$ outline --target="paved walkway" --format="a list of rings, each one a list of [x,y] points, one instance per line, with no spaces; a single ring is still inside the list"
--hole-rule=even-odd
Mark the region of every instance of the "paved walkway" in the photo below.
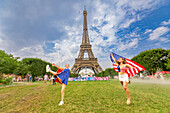
[[[170,85],[170,80],[168,79],[162,80],[164,79],[153,79],[143,80],[139,78],[138,79],[134,78],[135,79],[129,79],[133,82],[143,83],[147,83],[160,84],[165,84]]]
[[[39,83],[31,83],[31,84],[27,82],[12,82],[17,84],[11,85],[0,86],[0,88],[12,87],[17,86],[26,85],[30,85],[41,84]]]

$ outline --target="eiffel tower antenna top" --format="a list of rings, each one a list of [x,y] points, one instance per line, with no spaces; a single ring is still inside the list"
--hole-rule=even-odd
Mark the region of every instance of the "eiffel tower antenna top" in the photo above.
[[[84,15],[83,24],[83,33],[82,40],[82,44],[90,44],[88,32],[87,21],[87,15],[86,6],[84,6],[83,17]]]

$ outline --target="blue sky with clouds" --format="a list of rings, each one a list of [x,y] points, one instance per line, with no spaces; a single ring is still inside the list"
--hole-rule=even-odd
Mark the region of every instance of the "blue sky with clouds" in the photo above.
[[[36,0],[0,0],[0,49],[13,54],[22,58],[32,57],[36,58],[40,58],[49,62],[64,66],[65,63],[68,63],[72,66],[74,62],[76,56],[77,58],[80,47],[83,29],[83,14],[84,6],[86,4],[89,35],[95,57],[97,57],[98,61],[101,65],[103,69],[111,67],[111,63],[109,57],[110,52],[114,52],[126,57],[131,58],[141,52],[145,50],[156,48],[170,49],[170,0],[98,0]]]

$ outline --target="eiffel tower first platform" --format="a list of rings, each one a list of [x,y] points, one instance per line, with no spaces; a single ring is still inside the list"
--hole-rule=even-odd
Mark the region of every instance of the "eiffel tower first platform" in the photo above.
[[[71,70],[71,72],[77,74],[83,69],[89,69],[93,70],[93,71],[95,74],[101,72],[102,70],[102,69],[98,62],[97,63],[97,58],[95,58],[91,48],[93,46],[90,44],[88,32],[87,21],[87,12],[85,8],[84,9],[83,14],[84,16],[83,29],[82,44],[80,46],[80,51],[78,56],[75,60],[75,64],[73,66]],[[88,54],[86,58],[85,56],[85,53]]]

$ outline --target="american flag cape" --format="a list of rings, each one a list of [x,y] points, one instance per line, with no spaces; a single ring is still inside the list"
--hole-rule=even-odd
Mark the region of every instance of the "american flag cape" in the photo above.
[[[62,72],[64,69],[58,69],[57,72],[58,73]]]
[[[56,77],[55,81],[61,84],[63,83],[58,79]],[[62,72],[64,70],[62,69],[58,69],[57,72],[58,73]]]
[[[133,68],[128,68],[124,71],[128,74],[128,78],[129,77],[136,75],[138,72],[143,71],[146,69],[141,65],[133,61],[121,56],[114,53],[113,52],[113,56],[118,62],[118,60],[120,57],[125,59],[126,60],[126,64],[130,66],[131,67]],[[117,72],[119,72],[119,68],[118,70],[117,66],[111,56],[110,54],[110,58],[113,63],[113,69]]]

